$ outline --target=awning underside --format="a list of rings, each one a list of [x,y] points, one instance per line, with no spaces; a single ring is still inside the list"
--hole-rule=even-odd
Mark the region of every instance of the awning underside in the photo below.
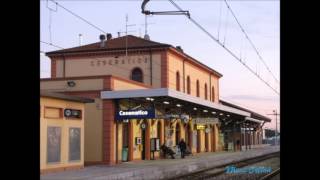
[[[144,99],[149,98],[153,98],[154,102],[161,103],[161,104],[165,101],[169,102],[172,107],[176,107],[177,104],[180,104],[182,106],[179,108],[184,108],[184,110],[192,111],[195,108],[202,111],[205,115],[207,113],[212,115],[214,111],[216,116],[221,114],[226,115],[230,115],[227,117],[236,116],[250,117],[251,114],[245,111],[223,105],[205,100],[177,91],[166,88],[161,88],[157,89],[147,89],[131,90],[109,91],[101,91],[101,99],[114,99],[137,98]],[[203,112],[207,110],[209,112]]]

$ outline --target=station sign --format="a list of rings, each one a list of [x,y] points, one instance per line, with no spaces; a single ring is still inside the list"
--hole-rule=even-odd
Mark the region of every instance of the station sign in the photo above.
[[[81,119],[81,113],[82,115],[81,110],[73,109],[64,109],[64,116],[67,118],[72,118]]]
[[[193,121],[194,124],[217,124],[219,123],[219,119],[217,118],[194,118]]]
[[[166,114],[162,116],[157,116],[157,118],[172,119],[180,119],[184,122],[187,123],[189,121],[190,117],[189,115],[185,114]]]
[[[176,114],[165,114],[164,117],[166,119],[171,119],[180,118],[180,115]]]
[[[210,133],[211,129],[210,128],[206,128],[205,131],[206,133]]]
[[[196,128],[198,130],[202,130],[206,129],[205,125],[197,125]]]
[[[183,114],[181,115],[181,119],[184,123],[188,123],[190,118],[189,115]]]
[[[151,119],[155,118],[155,110],[153,109],[146,109],[144,110],[120,110],[116,112],[116,120],[131,119]]]
[[[146,128],[146,124],[144,123],[142,123],[141,126],[142,129],[145,129]]]

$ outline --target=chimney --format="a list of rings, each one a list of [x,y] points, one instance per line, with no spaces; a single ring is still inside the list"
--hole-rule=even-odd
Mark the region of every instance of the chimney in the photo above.
[[[118,37],[120,37],[120,32],[116,32],[118,33]]]
[[[145,34],[144,37],[144,39],[149,40],[150,40],[150,36],[147,34]]]
[[[82,40],[83,42],[82,35],[82,34],[79,34],[79,46],[82,46]]]
[[[104,36],[106,35],[102,34],[99,36],[99,38],[101,42],[100,47],[102,47],[100,48],[105,47],[105,42],[104,42],[106,37]]]
[[[113,39],[112,38],[112,34],[111,33],[107,33],[107,40]]]
[[[183,53],[183,48],[182,50],[181,46],[176,46],[176,49],[181,52]]]

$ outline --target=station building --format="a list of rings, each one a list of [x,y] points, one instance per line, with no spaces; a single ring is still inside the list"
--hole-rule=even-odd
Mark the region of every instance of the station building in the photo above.
[[[114,164],[126,161],[157,159],[162,157],[158,150],[160,145],[164,144],[174,149],[180,139],[184,138],[189,148],[193,153],[212,152],[227,150],[244,150],[254,143],[257,144],[261,143],[260,133],[262,125],[270,119],[248,110],[219,99],[219,80],[222,76],[220,73],[205,65],[185,53],[182,48],[145,39],[130,35],[116,38],[112,38],[111,34],[107,34],[107,39],[101,38],[100,42],[46,53],[51,58],[51,78],[41,79],[41,90],[59,92],[69,95],[90,98],[94,99],[94,103],[85,104],[85,123],[84,158],[85,164]]]
[[[83,98],[48,92],[41,92],[40,97],[40,173],[45,173],[70,169],[78,169],[84,167],[84,103],[93,103],[93,100],[87,98]]]

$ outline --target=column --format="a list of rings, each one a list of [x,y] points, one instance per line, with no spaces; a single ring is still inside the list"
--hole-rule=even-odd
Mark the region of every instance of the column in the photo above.
[[[115,160],[115,145],[116,147],[115,140],[115,131],[116,127],[115,122],[115,105],[114,101],[110,100],[103,100],[103,148],[103,161],[105,164],[112,165],[116,163]]]

